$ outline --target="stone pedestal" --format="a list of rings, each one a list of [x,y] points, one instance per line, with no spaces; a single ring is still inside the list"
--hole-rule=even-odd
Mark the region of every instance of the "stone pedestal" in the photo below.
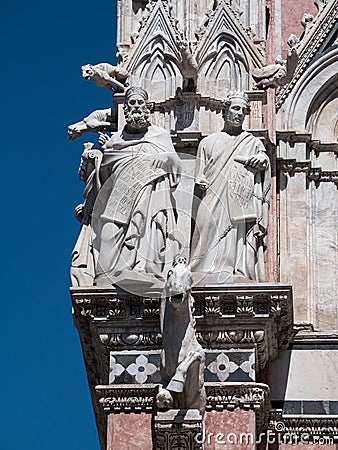
[[[192,450],[202,450],[203,435],[202,430],[202,417],[198,410],[192,409],[188,410],[170,410],[166,412],[158,412],[154,418],[155,438],[155,446],[156,450],[169,450],[173,449]]]
[[[152,427],[151,423],[152,415],[142,413],[140,414],[121,414],[109,414],[107,421],[107,450],[150,450],[152,447]]]
[[[79,331],[99,432],[102,450],[129,449],[164,449],[169,448],[200,449],[204,439],[202,431],[202,419],[197,410],[188,410],[183,418],[181,411],[160,413],[156,410],[155,400],[161,380],[160,375],[160,355],[163,344],[160,329],[160,297],[153,295],[145,297],[132,295],[110,287],[72,288],[74,321]],[[204,375],[207,400],[204,423],[205,437],[205,450],[221,448],[234,450],[245,448],[254,450],[253,442],[259,434],[267,431],[270,409],[270,395],[268,385],[260,383],[269,362],[277,357],[288,345],[292,336],[292,290],[290,285],[273,283],[257,284],[198,286],[193,289],[197,337],[207,353]],[[226,447],[222,443],[223,436],[231,437]],[[244,438],[247,447],[241,447]]]

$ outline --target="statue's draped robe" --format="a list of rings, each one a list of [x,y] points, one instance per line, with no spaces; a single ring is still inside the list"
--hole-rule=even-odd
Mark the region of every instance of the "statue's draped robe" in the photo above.
[[[169,134],[159,127],[149,126],[147,133],[138,135],[129,134],[125,131],[114,133],[104,147],[104,153],[100,171],[103,185],[96,199],[92,216],[93,244],[95,263],[95,282],[99,285],[108,284],[122,276],[136,277],[137,273],[163,279],[166,272],[171,265],[174,257],[179,251],[180,245],[176,236],[176,214],[172,192],[179,180],[180,172],[180,163],[171,141]],[[174,161],[170,174],[161,169],[153,169],[152,164],[155,154],[171,153]]]
[[[71,276],[72,286],[92,286],[94,278],[94,262],[92,244],[91,216],[95,200],[100,187],[99,174],[99,170],[102,157],[102,153],[98,149],[94,149],[91,153],[91,163],[87,162],[87,171],[90,167],[89,173],[85,181],[86,183],[86,187],[83,193],[84,199],[83,208],[82,212],[83,216],[81,223],[80,233],[72,253],[71,262],[72,260],[70,274]],[[81,158],[81,165],[83,160]]]
[[[211,135],[201,141],[198,151],[195,174],[196,184],[207,186],[198,206],[191,246],[191,266],[195,282],[200,282],[210,280],[210,282],[244,281],[248,280],[265,281],[264,260],[263,254],[268,222],[268,210],[271,180],[269,162],[265,149],[260,140],[249,133],[244,131],[237,136],[232,136],[223,131]],[[251,156],[258,153],[263,154],[266,159],[266,169],[262,171],[244,166],[244,162]]]

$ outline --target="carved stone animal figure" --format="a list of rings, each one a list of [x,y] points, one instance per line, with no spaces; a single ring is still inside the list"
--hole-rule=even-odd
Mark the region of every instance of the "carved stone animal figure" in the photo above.
[[[88,64],[81,66],[82,75],[86,80],[93,79],[93,80],[97,86],[102,87],[114,92],[116,91],[112,85],[119,87],[122,92],[127,85],[127,79],[129,75],[128,71],[118,66],[114,66],[108,63],[101,63],[96,65]]]
[[[197,409],[203,414],[205,407],[204,372],[204,363],[205,357],[204,352],[195,335],[193,312],[193,305],[194,301],[191,295],[192,279],[190,268],[187,264],[186,258],[177,255],[172,268],[167,274],[167,280],[161,303],[161,329],[163,337],[163,349],[161,357],[161,376],[164,387],[157,396],[157,404],[160,409],[172,404],[174,409]]]
[[[284,85],[290,82],[295,71],[298,61],[298,56],[297,52],[295,48],[291,48],[288,53],[287,60],[283,60],[280,58],[276,58],[276,64],[269,65],[259,68],[253,70],[252,75],[256,83],[256,87],[259,88],[265,89],[269,87],[276,88]]]
[[[117,122],[116,113],[110,108],[99,110],[94,111],[80,121],[76,123],[72,124],[68,126],[68,139],[73,140],[81,136],[83,133],[87,132],[114,131],[114,126]]]
[[[189,42],[185,41],[181,41],[180,46],[181,53],[182,57],[181,68],[184,79],[183,84],[183,92],[196,92],[197,81],[198,65],[190,47]]]

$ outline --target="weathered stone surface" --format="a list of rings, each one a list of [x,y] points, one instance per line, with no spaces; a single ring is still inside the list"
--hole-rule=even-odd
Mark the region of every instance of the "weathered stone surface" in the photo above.
[[[227,411],[214,411],[206,412],[204,426],[204,450],[222,450],[226,448],[228,450],[241,450],[244,448],[250,450],[256,450],[256,428],[255,415],[254,411],[245,411],[239,409],[233,412]]]
[[[337,50],[330,42],[330,33],[337,19],[337,1],[327,3],[321,14],[322,22],[318,21],[311,30],[312,42],[308,47],[301,40],[300,61],[294,79],[281,97],[288,92],[288,96],[277,115],[277,121],[280,128],[284,128],[284,135],[279,143],[279,156],[284,159],[293,159],[292,168],[281,167],[280,180],[280,275],[282,280],[287,279],[293,283],[296,297],[295,308],[295,321],[312,323],[313,329],[324,332],[337,331],[337,283],[331,281],[337,279],[336,249],[337,245],[337,187],[338,177],[336,151],[338,143],[335,134],[336,115],[331,113],[335,106],[336,96]],[[318,48],[316,58],[312,59],[316,48]]]
[[[131,413],[127,415],[122,413],[120,414],[110,414],[107,419],[108,420],[107,433],[107,450],[115,450],[119,449],[128,450],[150,450],[152,447],[152,436],[151,415],[147,414],[135,414]]]
[[[338,350],[334,350],[329,348],[325,349],[319,347],[319,349],[313,350],[289,350],[284,352],[282,356],[273,362],[271,366],[271,392],[272,400],[306,400],[321,401],[325,400],[338,401],[338,395],[336,383],[338,368]],[[311,382],[303,382],[305,374],[310,374],[310,378]]]
[[[318,440],[318,444],[314,443],[304,444],[300,443],[296,444],[284,444],[282,443],[279,448],[281,450],[336,450],[336,447],[337,448],[335,443],[330,444],[326,444],[326,439],[324,438],[319,438]],[[327,438],[330,439],[330,437]]]

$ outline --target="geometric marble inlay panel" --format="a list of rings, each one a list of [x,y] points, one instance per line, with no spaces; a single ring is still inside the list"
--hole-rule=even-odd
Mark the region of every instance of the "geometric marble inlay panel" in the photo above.
[[[110,352],[110,365],[109,384],[148,384],[152,383],[155,384],[161,382],[159,367],[160,367],[160,351],[141,352],[129,351],[124,351],[120,352]]]
[[[236,350],[232,351],[218,351],[206,352],[205,375],[205,381],[212,382],[225,382],[223,381],[232,382],[239,381],[246,382],[255,381],[255,354],[253,350]]]
[[[122,351],[118,352],[110,352],[110,365],[109,384],[157,384],[161,383],[160,370],[160,351]],[[255,354],[254,350],[243,350],[214,350],[205,352],[206,358],[204,376],[206,382],[250,382],[255,381]]]

